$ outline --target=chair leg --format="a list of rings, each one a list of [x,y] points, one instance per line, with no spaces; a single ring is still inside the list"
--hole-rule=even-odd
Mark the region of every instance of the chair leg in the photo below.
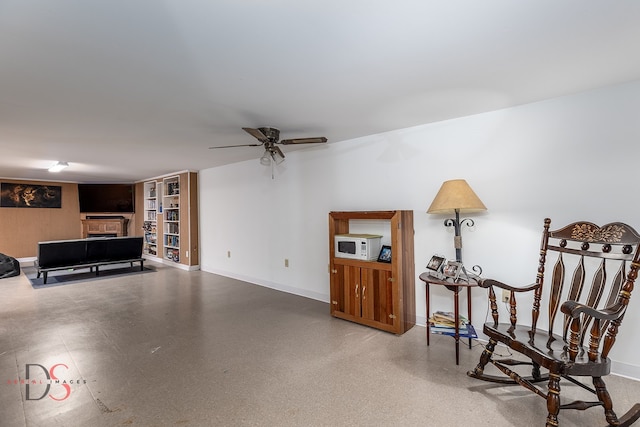
[[[607,422],[611,425],[618,425],[619,423],[617,416],[613,410],[613,405],[612,400],[608,391],[606,387],[605,383],[601,377],[593,377],[593,383],[595,387],[598,399],[602,402]]]
[[[547,398],[547,402],[548,416],[546,422],[546,427],[558,427],[558,416],[560,409],[560,375],[553,373],[549,373],[549,377]]]
[[[488,362],[491,360],[497,341],[490,339],[481,355],[478,365],[471,371],[466,374],[469,376],[479,378],[483,376],[484,369]]]
[[[540,370],[540,365],[534,362],[532,364],[532,378],[536,381],[538,381],[542,379],[541,373]]]

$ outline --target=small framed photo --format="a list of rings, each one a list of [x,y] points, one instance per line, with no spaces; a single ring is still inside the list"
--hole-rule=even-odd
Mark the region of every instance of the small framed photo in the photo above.
[[[427,269],[435,272],[439,272],[441,269],[445,261],[445,258],[440,256],[434,255],[430,260],[427,265],[426,267]]]
[[[380,262],[391,263],[392,257],[392,255],[391,246],[385,245],[383,245],[380,251],[377,261]]]
[[[452,279],[457,280],[462,270],[463,264],[459,262],[453,261],[448,261],[446,265],[444,266],[443,270],[443,274],[447,277]]]

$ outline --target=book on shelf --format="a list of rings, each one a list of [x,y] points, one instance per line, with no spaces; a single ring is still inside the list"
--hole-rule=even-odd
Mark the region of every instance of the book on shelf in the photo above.
[[[455,336],[455,327],[446,327],[442,326],[430,325],[430,332],[433,334],[445,335],[450,336]],[[474,328],[469,322],[462,327],[459,328],[459,337],[464,338],[477,338],[477,334]]]

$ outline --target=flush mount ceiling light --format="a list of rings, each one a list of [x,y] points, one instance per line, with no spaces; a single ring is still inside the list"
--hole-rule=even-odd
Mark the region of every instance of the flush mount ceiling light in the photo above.
[[[67,162],[60,162],[60,161],[55,164],[48,169],[49,172],[59,172],[69,166]]]

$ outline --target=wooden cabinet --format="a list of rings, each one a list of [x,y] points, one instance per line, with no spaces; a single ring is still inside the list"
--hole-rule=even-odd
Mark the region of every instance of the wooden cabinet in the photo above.
[[[355,322],[401,335],[415,325],[415,276],[413,237],[413,211],[392,211],[340,212],[329,213],[330,285],[331,316]],[[392,254],[391,263],[335,257],[335,234],[349,234],[351,221],[364,221],[366,226],[366,220],[387,224],[387,238],[391,246]]]

